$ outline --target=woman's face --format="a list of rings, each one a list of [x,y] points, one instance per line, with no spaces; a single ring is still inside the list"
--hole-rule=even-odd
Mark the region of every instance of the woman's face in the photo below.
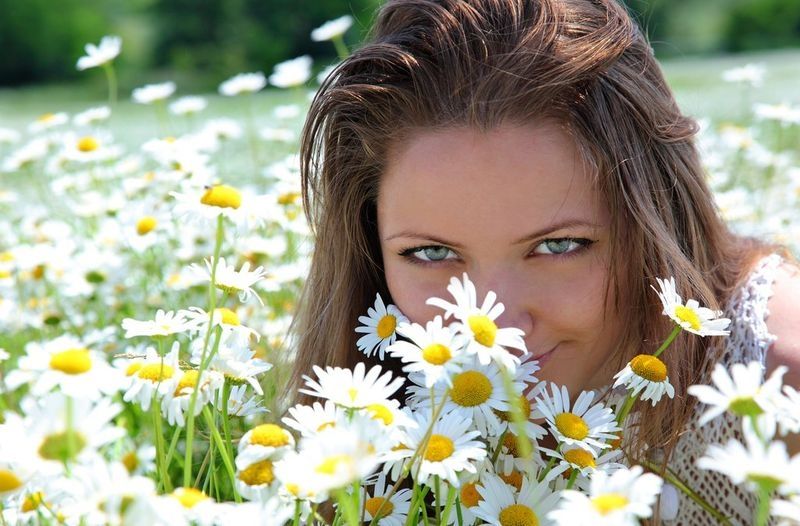
[[[497,326],[522,328],[529,353],[540,360],[539,378],[566,385],[571,392],[605,385],[614,373],[608,360],[619,340],[621,324],[613,309],[613,296],[604,301],[609,269],[609,233],[610,211],[597,191],[571,137],[554,123],[542,123],[519,126],[504,125],[485,133],[468,127],[418,131],[392,149],[381,181],[377,205],[379,233],[388,287],[395,304],[413,321],[423,324],[442,311],[425,303],[431,295],[451,300],[446,288],[450,278],[466,272],[476,286],[479,304],[490,289],[496,292],[506,311],[497,320]]]

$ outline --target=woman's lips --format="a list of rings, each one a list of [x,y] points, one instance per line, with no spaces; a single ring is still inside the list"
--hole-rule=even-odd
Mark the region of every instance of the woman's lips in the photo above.
[[[550,360],[557,349],[559,345],[557,345],[545,353],[536,356],[532,359],[538,361],[538,366],[539,364],[540,369],[544,367],[546,363]]]

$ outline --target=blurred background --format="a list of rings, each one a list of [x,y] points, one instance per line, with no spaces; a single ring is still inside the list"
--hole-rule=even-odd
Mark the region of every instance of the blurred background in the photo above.
[[[104,34],[121,35],[125,50],[115,63],[123,92],[143,83],[168,78],[192,83],[195,90],[213,90],[220,80],[242,71],[260,70],[269,71],[275,63],[308,53],[321,68],[335,59],[334,48],[327,42],[312,42],[309,37],[311,30],[326,21],[345,14],[353,15],[355,22],[344,38],[351,48],[362,39],[381,1],[377,0],[91,0],[0,0],[0,46],[4,57],[0,64],[0,86],[10,87],[75,80],[97,84],[98,91],[102,92],[105,80],[99,75],[81,75],[75,68],[75,62],[82,54],[85,43],[97,43]],[[800,48],[800,0],[627,0],[628,7],[647,32],[658,57],[664,59],[730,54],[775,49]]]

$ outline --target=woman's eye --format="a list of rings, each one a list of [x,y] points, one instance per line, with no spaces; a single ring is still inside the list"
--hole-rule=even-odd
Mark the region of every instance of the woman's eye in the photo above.
[[[457,258],[456,254],[449,248],[442,246],[427,246],[409,249],[403,252],[402,255],[424,262],[437,262]]]
[[[532,251],[537,254],[548,255],[559,255],[566,254],[587,246],[592,242],[588,239],[568,238],[559,238],[555,239],[549,239],[542,242]]]

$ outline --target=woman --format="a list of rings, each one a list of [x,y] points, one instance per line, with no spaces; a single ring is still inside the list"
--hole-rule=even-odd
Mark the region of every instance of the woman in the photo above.
[[[357,319],[380,292],[414,322],[423,323],[435,314],[424,299],[443,295],[449,277],[467,272],[481,295],[493,289],[507,308],[498,325],[521,327],[529,350],[542,366],[539,377],[566,385],[572,393],[604,387],[634,354],[654,351],[672,329],[651,286],[657,277],[675,276],[679,293],[713,309],[725,309],[733,321],[730,339],[681,336],[664,355],[676,393],[676,401],[638,407],[642,426],[624,439],[630,452],[662,450],[665,465],[697,484],[702,496],[736,521],[747,522],[753,498],[713,473],[696,471],[694,462],[709,440],[723,442],[736,433],[733,426],[697,428],[695,400],[685,393],[689,385],[708,382],[712,366],[761,359],[769,372],[781,363],[789,366],[786,383],[800,384],[800,275],[782,248],[732,234],[718,216],[693,143],[697,123],[681,114],[642,33],[620,6],[611,1],[483,0],[395,0],[383,6],[370,41],[336,68],[313,101],[302,140],[302,170],[306,210],[316,237],[316,248],[296,325],[299,335],[295,382],[315,364],[350,367],[365,358],[355,348]],[[689,500],[682,502],[676,522],[686,524],[717,523]]]

